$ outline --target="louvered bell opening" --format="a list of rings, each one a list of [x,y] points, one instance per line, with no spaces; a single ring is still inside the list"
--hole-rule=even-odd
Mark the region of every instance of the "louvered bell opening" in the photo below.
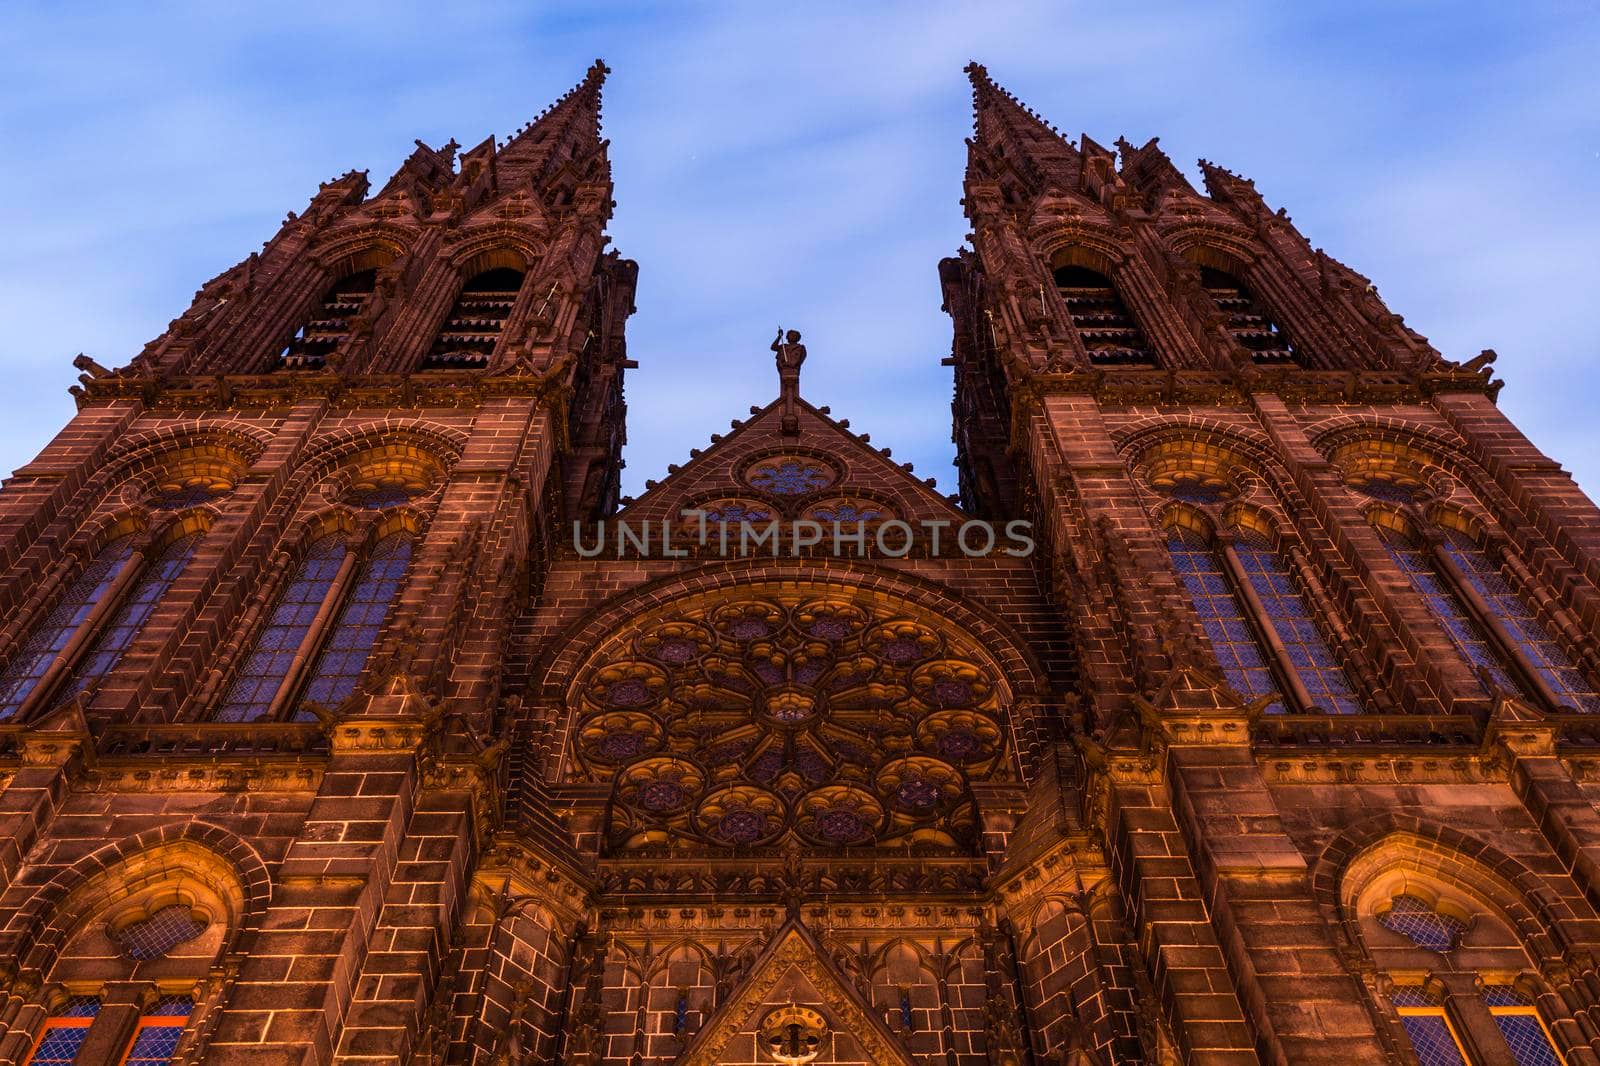
[[[433,347],[423,363],[423,369],[482,369],[487,367],[523,281],[523,273],[509,268],[496,268],[477,275],[465,284]]]
[[[1202,283],[1218,308],[1226,316],[1226,327],[1237,342],[1250,351],[1254,362],[1259,365],[1296,365],[1300,360],[1289,340],[1256,301],[1249,289],[1235,277],[1215,268],[1201,267]]]
[[[1083,267],[1069,266],[1055,270],[1054,277],[1059,293],[1065,302],[1073,324],[1093,364],[1112,366],[1122,365],[1147,366],[1154,364],[1154,359],[1140,330],[1109,279],[1097,272]]]
[[[327,291],[310,319],[300,330],[281,354],[279,369],[320,369],[326,365],[327,358],[348,339],[350,322],[360,311],[375,288],[376,271],[369,269],[352,274],[338,282]]]

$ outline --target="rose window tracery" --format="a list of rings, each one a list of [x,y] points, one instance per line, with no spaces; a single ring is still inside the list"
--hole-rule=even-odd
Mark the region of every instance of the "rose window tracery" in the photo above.
[[[996,681],[973,647],[938,621],[830,590],[787,587],[724,593],[643,618],[605,643],[579,681],[575,753],[583,775],[612,784],[609,842],[613,849],[707,845],[732,849],[777,845],[789,838],[827,849],[893,844],[969,850],[976,845],[976,819],[968,783],[1009,773]]]
[[[745,473],[745,482],[756,490],[782,496],[797,496],[827,488],[836,481],[836,473],[820,460],[795,456],[778,456],[756,462]]]

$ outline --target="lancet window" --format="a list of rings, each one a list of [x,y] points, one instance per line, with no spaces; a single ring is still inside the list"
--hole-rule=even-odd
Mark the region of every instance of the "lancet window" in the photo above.
[[[0,674],[0,719],[14,718],[28,704],[30,696],[60,670],[59,664],[69,658],[73,644],[80,644],[91,628],[88,624],[108,598],[134,552],[134,535],[126,534],[108,542],[73,580],[47,615],[27,633]]]
[[[1053,272],[1056,287],[1067,308],[1072,324],[1092,363],[1099,365],[1152,365],[1155,360],[1144,336],[1111,280],[1099,272],[1080,266],[1064,266]]]
[[[1268,712],[1359,713],[1363,707],[1319,625],[1294,572],[1264,533],[1236,523],[1214,533],[1200,521],[1186,521],[1180,512],[1168,527],[1168,551],[1230,685],[1242,696],[1250,699],[1278,695],[1266,708]],[[1217,491],[1197,478],[1174,480],[1168,493],[1193,505],[1208,505]]]
[[[1502,570],[1473,535],[1459,528],[1430,526],[1419,532],[1397,516],[1374,514],[1380,539],[1464,660],[1494,688],[1561,712],[1590,713],[1600,711],[1600,692],[1588,672],[1579,666],[1503,574]],[[1363,484],[1363,493],[1374,486]]]
[[[1299,357],[1291,342],[1245,284],[1230,273],[1204,265],[1201,269],[1201,281],[1219,311],[1225,316],[1225,327],[1237,343],[1249,351],[1256,364],[1291,364],[1299,362]]]
[[[140,573],[104,624],[100,626],[88,648],[74,663],[64,681],[52,698],[54,703],[60,704],[81,693],[110,674],[176,580],[188,565],[202,537],[201,532],[195,531],[172,539],[143,563]]]
[[[482,369],[488,366],[522,285],[524,273],[509,267],[497,267],[480,273],[466,282],[444,323],[432,349],[424,360],[423,369]]]
[[[354,693],[400,587],[410,558],[411,533],[401,529],[385,535],[366,551],[349,544],[347,536],[331,532],[310,543],[279,595],[214,715],[219,721],[251,721],[282,718],[313,719],[309,703],[330,707]]]

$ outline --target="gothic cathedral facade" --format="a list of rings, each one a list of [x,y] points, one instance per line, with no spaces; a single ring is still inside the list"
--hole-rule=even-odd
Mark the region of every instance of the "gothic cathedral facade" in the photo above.
[[[1313,246],[1243,178],[1205,162],[1202,194],[1156,146],[1069,141],[972,66],[976,116],[964,188],[972,245],[937,266],[950,319],[959,495],[947,498],[800,391],[800,336],[776,340],[781,390],[634,500],[619,495],[636,264],[607,249],[612,193],[597,63],[580,84],[510,140],[417,149],[376,192],[359,172],[329,182],[258,251],[206,284],[165,333],[117,371],[80,357],[77,417],[0,491],[0,1064],[758,1066],[1131,1066],[1349,1063],[1600,1066],[1600,512],[1497,411],[1491,354],[1452,363],[1387,308],[1367,279]],[[779,522],[849,525],[855,541],[728,555],[718,538]],[[950,550],[950,537],[974,523],[1030,529],[1032,550]]]

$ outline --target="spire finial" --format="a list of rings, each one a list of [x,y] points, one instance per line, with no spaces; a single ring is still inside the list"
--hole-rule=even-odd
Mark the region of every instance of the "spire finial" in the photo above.
[[[790,329],[786,333],[780,325],[770,349],[775,353],[780,382],[780,400],[782,405],[781,432],[785,437],[797,437],[799,433],[798,410],[800,369],[806,357],[806,347],[800,343],[801,335],[799,331]]]

